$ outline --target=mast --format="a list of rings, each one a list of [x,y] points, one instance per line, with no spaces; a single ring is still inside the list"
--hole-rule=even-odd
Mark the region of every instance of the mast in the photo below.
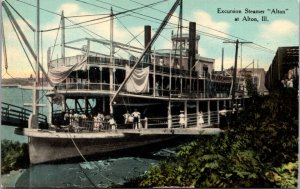
[[[182,0],[180,0],[180,4],[179,19],[180,34],[179,40],[180,38],[180,69],[182,69],[182,40],[181,42],[182,38]]]
[[[61,57],[63,60],[65,66],[65,22],[64,11],[62,11],[61,16],[61,27],[62,25],[61,29],[62,27],[61,34]]]
[[[224,67],[223,69],[224,59],[224,48],[222,48],[222,55],[221,68],[221,72],[224,77],[224,73],[223,71]]]
[[[239,40],[236,40],[236,44],[235,55],[235,60],[234,64],[233,77],[232,93],[232,106],[234,105],[235,101],[235,92],[236,88],[235,90],[236,86],[235,88],[236,84],[236,76],[237,66],[237,62],[238,50]]]
[[[111,64],[110,72],[110,76],[109,81],[110,79],[110,86],[109,84],[110,88],[109,86],[110,91],[114,91],[115,90],[114,83],[114,54],[113,37],[113,32],[114,34],[113,27],[113,10],[111,7],[111,12],[110,17],[111,15],[110,22],[110,66]],[[113,108],[111,103],[110,105],[110,114],[114,113],[113,112]],[[112,99],[113,96],[109,97]]]
[[[36,80],[37,84],[39,84],[40,78],[40,70],[39,66],[40,50],[40,22],[40,2],[41,1],[37,0],[37,22],[36,39],[36,66],[35,65],[37,73]]]
[[[40,20],[39,18],[40,14],[39,10],[40,4],[39,0],[37,0],[37,20],[36,25],[37,23],[36,36],[36,60],[35,69],[36,71],[34,84],[33,89],[33,115],[37,115],[38,113],[38,109],[37,102],[39,98],[37,88],[36,88],[39,82],[39,40],[40,24]]]
[[[39,94],[37,90],[37,86],[39,82],[39,38],[40,26],[40,22],[39,15],[40,17],[39,8],[39,0],[37,0],[37,20],[36,39],[36,54],[35,61],[36,59],[35,70],[36,70],[35,75],[35,82],[34,80],[33,84],[32,109],[32,113],[29,117],[28,122],[28,128],[38,128],[38,112],[39,114],[38,104]]]

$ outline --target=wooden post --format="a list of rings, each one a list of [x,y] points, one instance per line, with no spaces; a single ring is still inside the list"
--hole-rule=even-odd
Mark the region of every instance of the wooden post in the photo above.
[[[88,100],[87,96],[84,96],[84,108],[86,114],[88,111]]]
[[[197,125],[195,126],[199,126],[200,125],[199,120],[200,122],[199,117],[199,101],[196,101],[196,123]]]
[[[100,89],[102,92],[103,86],[102,73],[102,67],[99,67],[99,69],[100,75],[99,73],[100,77]]]
[[[207,107],[208,111],[207,109],[208,113],[208,124],[210,127],[211,123],[211,118],[210,105],[210,101],[207,101]]]
[[[217,122],[219,125],[220,121],[219,108],[219,100],[217,100]]]
[[[144,128],[147,129],[148,129],[148,118],[146,116],[145,118],[144,121],[145,119],[145,124]]]
[[[184,101],[184,107],[185,121],[185,128],[187,128],[187,101]]]
[[[155,47],[154,50],[154,55],[153,70],[153,95],[155,98],[156,90],[156,60],[155,51]]]
[[[64,95],[62,95],[62,111],[64,111],[65,113],[66,109],[66,100]]]
[[[168,111],[168,129],[172,128],[172,121],[171,108],[171,103],[169,100]]]
[[[49,109],[48,116],[48,123],[51,124],[52,123],[52,119],[53,109],[52,97],[49,97],[48,100],[49,101],[48,105]]]

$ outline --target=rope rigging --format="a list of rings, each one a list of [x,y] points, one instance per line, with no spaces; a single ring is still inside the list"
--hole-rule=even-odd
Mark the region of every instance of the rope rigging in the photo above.
[[[60,30],[58,30],[56,36],[54,44],[51,55],[50,60],[52,60],[54,52],[55,49],[58,36]],[[59,25],[59,29],[60,27],[62,21],[60,21]],[[43,32],[44,31],[40,32],[43,33]]]
[[[15,11],[13,12],[17,12],[16,13],[27,25],[34,33],[35,31],[35,30],[33,26],[18,12],[7,0],[6,3]]]
[[[217,35],[209,34],[209,33],[197,30],[197,32],[198,32],[205,36],[210,37],[217,39],[224,40],[230,40],[232,39],[222,37]],[[144,5],[145,7],[141,7],[139,8],[144,8],[146,7],[156,10],[160,12],[167,13],[156,8],[153,8],[153,5],[167,1],[165,0],[161,1],[147,5],[145,5],[136,1],[131,0],[131,1],[141,5]],[[219,32],[238,39],[245,40],[245,39],[235,36],[207,26],[199,24],[196,25],[210,29],[214,31]],[[274,54],[276,52],[275,51],[263,46],[256,43],[253,43],[253,46],[256,46],[261,48],[260,50],[266,51],[266,52]],[[133,11],[135,10],[132,10],[130,11],[136,14],[143,15],[141,16],[148,17],[146,18],[139,18],[141,19],[150,21],[148,18],[150,18],[155,20],[157,21],[156,24],[159,20],[161,23],[161,20],[157,18],[152,17],[148,15],[144,15],[140,13],[136,12]],[[76,1],[84,3],[92,6],[95,7],[95,6],[106,10],[110,10],[107,8],[105,8],[95,4],[90,3],[80,0],[74,0]],[[130,10],[129,10],[126,9],[110,3],[104,2],[100,0],[96,0],[99,2],[100,2],[112,5],[113,6],[121,8],[127,11],[128,13]],[[44,11],[55,15],[60,16],[60,14],[50,11],[46,9],[40,8],[40,9]],[[29,3],[25,2],[21,0],[14,0],[25,4],[26,4],[33,7],[37,7],[36,6]],[[53,28],[52,30],[56,29],[56,30],[60,28]],[[190,21],[186,19],[184,19],[182,20],[188,21]],[[120,13],[120,14],[125,12],[126,13],[125,11],[121,12]],[[176,14],[171,16],[175,16],[176,18]],[[140,17],[134,16],[132,16],[138,18]],[[43,30],[46,31],[51,31],[49,30]],[[82,23],[78,23],[76,25],[80,24]],[[68,27],[72,27],[70,26],[65,26]],[[150,22],[154,22],[153,20]],[[175,25],[177,24],[172,24]]]
[[[2,79],[5,75],[7,75],[12,78],[15,82],[19,83],[19,81],[10,74],[9,75],[8,68],[7,52],[6,45],[5,35],[4,31],[3,22],[2,23],[2,31],[3,47],[4,56],[5,68],[5,72],[3,76],[2,75]],[[24,96],[23,91],[21,88],[21,91],[22,101],[24,105]]]
[[[31,62],[26,50],[20,38],[19,34],[16,29],[14,24],[13,24],[11,16],[7,13],[9,12],[6,12],[7,15],[11,24],[13,29],[14,29],[14,33],[15,32],[19,42],[20,43],[25,54],[28,61],[29,62],[32,69],[35,74],[35,70],[32,64],[32,62]]]
[[[116,18],[119,22],[128,32],[129,34],[130,32],[130,34],[133,38],[134,39],[143,47],[145,46],[133,35],[133,34],[121,21],[117,16],[115,16]]]

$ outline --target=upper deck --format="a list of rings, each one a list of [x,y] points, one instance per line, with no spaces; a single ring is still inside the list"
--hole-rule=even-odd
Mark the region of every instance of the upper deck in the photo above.
[[[178,55],[172,56],[172,54],[164,53],[156,54],[152,53],[148,61],[146,60],[137,66],[136,70],[141,70],[144,68],[149,67],[149,90],[148,92],[137,94],[140,96],[167,98],[171,97],[174,98],[225,98],[229,97],[232,77],[213,72],[207,67],[213,64],[213,59],[198,57],[195,67],[192,71],[187,70],[187,58],[183,57],[183,63],[181,68],[177,63],[179,59]],[[55,85],[59,93],[67,93],[71,95],[78,95],[78,93],[89,95],[102,94],[114,94],[118,89],[125,78],[126,74],[126,66],[132,67],[135,63],[135,59],[133,56],[131,60],[119,58],[114,58],[112,64],[109,56],[99,55],[94,56],[79,55],[53,60],[48,63],[49,69],[62,69],[75,67],[80,64],[81,64],[78,68],[71,70],[68,76],[61,82]],[[133,93],[129,92],[124,89],[121,94],[137,95]],[[111,73],[113,77],[109,77]]]

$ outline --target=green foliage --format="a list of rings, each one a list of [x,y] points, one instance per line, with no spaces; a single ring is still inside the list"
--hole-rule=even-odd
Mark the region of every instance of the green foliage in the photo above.
[[[1,143],[1,174],[5,174],[10,172],[12,170],[16,170],[18,169],[27,167],[29,165],[29,161],[28,148],[27,144],[22,144],[18,142],[14,142],[9,140],[2,140]]]
[[[273,183],[277,185],[276,186],[283,188],[296,188],[297,186],[297,179],[298,165],[298,161],[294,162],[296,163],[289,162],[288,164],[282,164],[282,166],[280,167],[274,168],[265,174],[268,180]]]
[[[257,97],[244,113],[240,114],[235,126],[231,125],[230,129],[218,136],[202,136],[197,140],[182,146],[174,159],[163,162],[158,166],[152,168],[141,178],[138,187],[171,186],[182,186],[213,187],[217,188],[222,187],[295,187],[297,184],[297,166],[298,140],[298,104],[297,91],[289,90],[285,90],[266,97]]]

